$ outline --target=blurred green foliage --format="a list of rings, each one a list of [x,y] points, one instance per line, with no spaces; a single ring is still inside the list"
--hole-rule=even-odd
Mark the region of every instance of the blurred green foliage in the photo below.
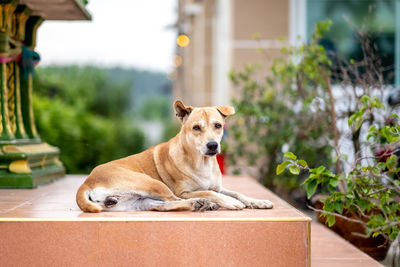
[[[37,128],[41,138],[47,142],[60,148],[61,152],[61,158],[66,168],[68,173],[88,173],[95,166],[108,161],[143,151],[145,147],[145,137],[143,133],[135,124],[137,112],[132,112],[132,80],[122,78],[117,80],[109,75],[116,72],[116,69],[105,69],[89,66],[82,67],[74,66],[61,67],[56,65],[37,69],[36,76],[34,80],[34,109]],[[153,109],[159,110],[147,118],[152,119],[157,118],[163,113],[170,114],[166,110],[166,104],[160,100],[160,102],[140,109],[142,114],[152,113]],[[162,80],[159,73],[153,74],[146,72],[146,77],[153,75],[155,80],[160,84]],[[119,72],[119,76],[123,77],[123,73]]]
[[[81,67],[77,66],[52,66],[44,68],[38,68],[36,72],[36,78],[34,81],[34,93],[40,96],[62,100],[66,105],[73,106],[104,117],[115,117],[126,114],[130,107],[130,93],[131,81],[124,79],[117,81],[108,79],[108,70],[90,66]]]

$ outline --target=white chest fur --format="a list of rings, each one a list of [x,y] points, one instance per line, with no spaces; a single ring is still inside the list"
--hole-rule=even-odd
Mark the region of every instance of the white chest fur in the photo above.
[[[198,169],[193,171],[191,176],[194,181],[195,181],[197,188],[196,190],[213,190],[219,187],[220,185],[220,181],[221,179],[220,174],[216,173],[215,170],[214,161],[210,158],[209,160],[198,166]]]

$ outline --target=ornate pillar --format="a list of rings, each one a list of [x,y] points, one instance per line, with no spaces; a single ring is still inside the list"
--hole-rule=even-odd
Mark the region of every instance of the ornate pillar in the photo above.
[[[38,62],[38,54],[33,51],[36,43],[36,31],[44,19],[37,16],[32,16],[29,8],[23,5],[18,5],[18,0],[0,0],[0,113],[0,187],[17,188],[29,188],[64,175],[64,169],[58,158],[59,154],[58,148],[49,145],[40,139],[35,126],[32,101],[32,81],[34,64]]]

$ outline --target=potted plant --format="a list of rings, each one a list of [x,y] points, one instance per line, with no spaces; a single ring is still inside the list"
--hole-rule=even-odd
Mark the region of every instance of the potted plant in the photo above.
[[[330,228],[336,224],[335,230],[340,234],[369,254],[380,260],[384,259],[388,246],[398,237],[400,230],[400,181],[396,178],[400,170],[398,163],[398,157],[394,154],[399,151],[400,135],[400,125],[396,123],[381,127],[371,126],[365,140],[371,151],[370,156],[359,157],[354,159],[354,163],[348,171],[341,173],[333,172],[323,165],[315,168],[310,168],[305,160],[299,160],[291,151],[284,154],[285,160],[277,167],[276,172],[279,176],[286,168],[293,174],[297,175],[302,171],[309,175],[302,184],[306,187],[307,197],[311,198],[316,192],[318,188],[322,188],[325,196],[319,198],[320,204],[310,208],[318,212]],[[373,105],[383,108],[376,100],[371,101],[364,97],[365,104],[361,111],[360,115],[363,119],[367,116],[366,111]],[[382,147],[382,141],[387,150],[374,154],[375,149]],[[350,125],[354,126],[355,121],[350,119]],[[398,119],[397,115],[393,114],[390,118]]]
[[[319,65],[319,72],[323,77],[316,86],[328,95],[325,102],[330,119],[331,127],[325,142],[331,145],[334,156],[335,166],[331,166],[329,161],[315,168],[310,168],[305,160],[298,160],[294,153],[288,152],[284,154],[285,161],[277,166],[276,173],[281,174],[286,168],[294,175],[304,174],[306,178],[303,183],[309,199],[314,195],[317,189],[326,195],[319,195],[312,208],[320,214],[321,221],[325,222],[337,232],[364,251],[379,260],[383,259],[389,246],[398,235],[400,230],[400,182],[398,178],[398,159],[396,155],[399,151],[400,135],[400,127],[398,123],[398,105],[390,106],[383,104],[385,92],[389,90],[389,86],[384,77],[385,68],[381,65],[381,58],[368,33],[361,30],[358,35],[364,56],[359,60],[344,60],[336,53],[332,55],[320,48],[321,53],[329,55],[329,61],[321,61],[316,58]],[[340,96],[341,103],[338,107],[334,93]],[[347,141],[350,148],[343,149],[340,144]]]

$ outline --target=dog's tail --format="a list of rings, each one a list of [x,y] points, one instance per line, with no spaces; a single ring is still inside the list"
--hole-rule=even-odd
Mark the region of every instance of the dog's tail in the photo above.
[[[102,207],[101,206],[90,201],[88,197],[89,190],[91,190],[91,189],[88,185],[84,184],[82,184],[78,190],[76,196],[76,200],[77,204],[82,211],[87,212],[100,212],[102,211]]]

